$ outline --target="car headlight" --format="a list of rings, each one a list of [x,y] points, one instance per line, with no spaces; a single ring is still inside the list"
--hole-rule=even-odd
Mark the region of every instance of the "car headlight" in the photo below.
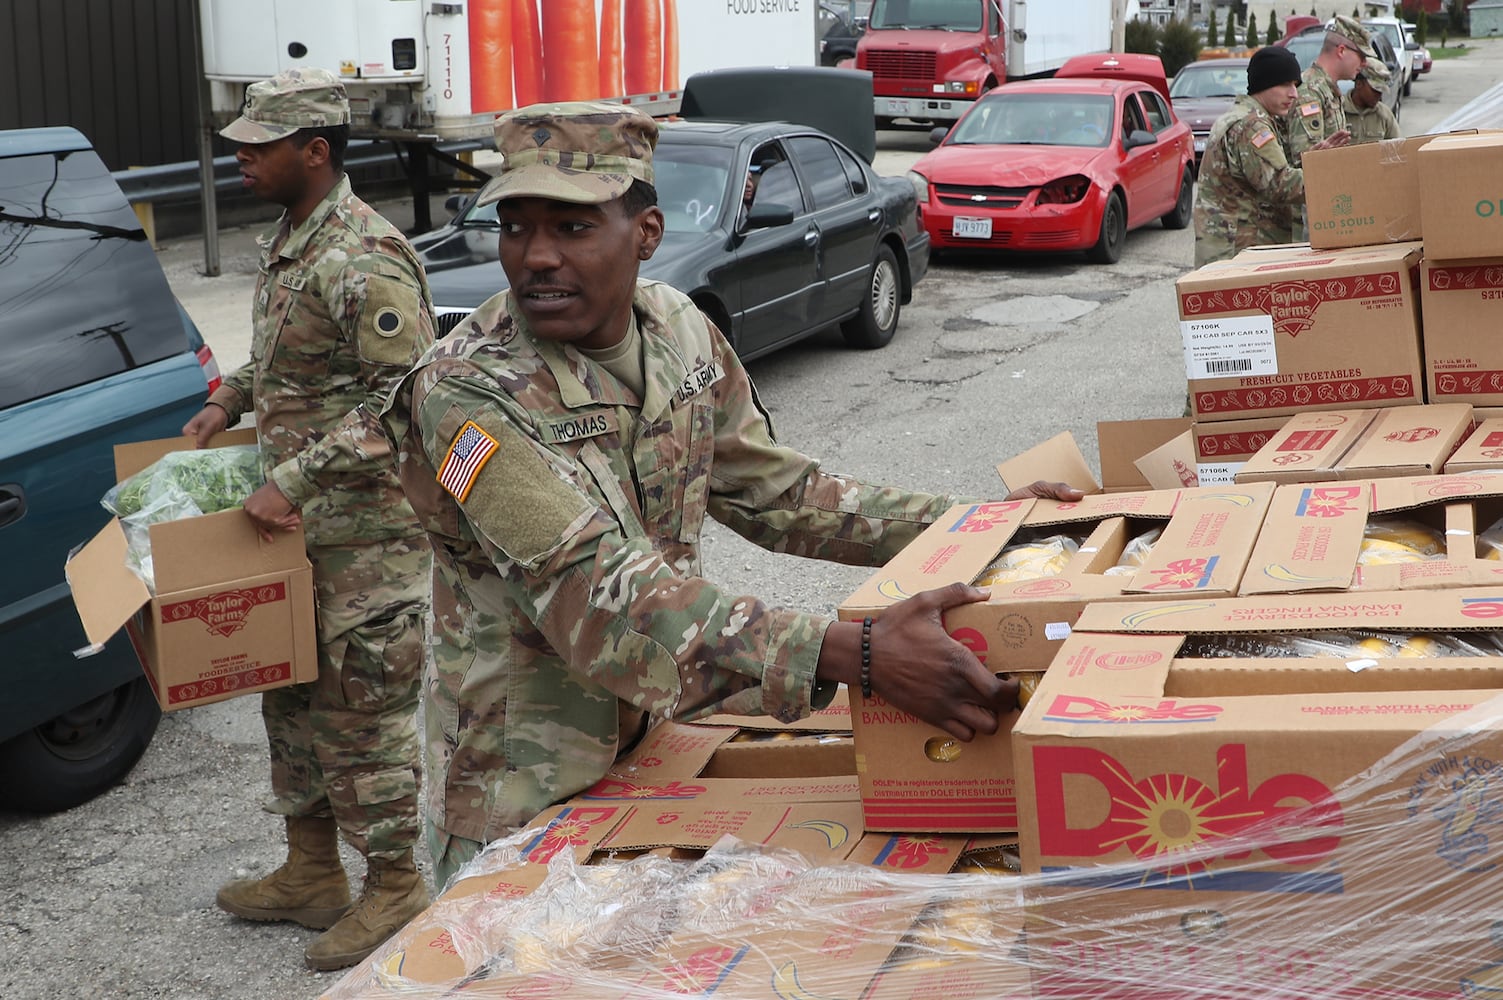
[[[1072,175],[1049,182],[1041,187],[1035,203],[1039,204],[1071,204],[1081,201],[1090,189],[1090,180],[1082,175]]]
[[[923,205],[929,201],[929,183],[926,177],[915,171],[909,170],[906,175],[915,192],[918,202]]]

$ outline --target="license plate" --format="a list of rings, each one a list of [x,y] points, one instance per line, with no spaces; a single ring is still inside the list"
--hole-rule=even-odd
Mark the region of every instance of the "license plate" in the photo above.
[[[992,219],[983,217],[955,217],[953,224],[953,235],[957,238],[989,239],[992,235]]]
[[[886,113],[890,116],[906,116],[918,112],[917,102],[908,99],[888,98],[886,102]]]

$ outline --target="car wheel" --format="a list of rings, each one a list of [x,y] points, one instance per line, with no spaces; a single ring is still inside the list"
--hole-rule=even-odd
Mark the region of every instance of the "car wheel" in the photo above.
[[[848,345],[862,349],[876,349],[886,346],[892,339],[897,328],[901,307],[901,275],[895,254],[886,244],[879,244],[871,270],[868,288],[856,316],[842,324],[841,332]]]
[[[74,708],[0,745],[0,802],[4,807],[36,812],[54,812],[67,809],[94,798],[122,779],[141,758],[156,731],[162,713],[144,676]]]
[[[1120,259],[1126,235],[1126,215],[1121,196],[1113,190],[1109,196],[1103,215],[1099,237],[1097,243],[1087,251],[1087,257],[1092,263],[1114,264]]]
[[[1187,165],[1184,170],[1180,190],[1173,210],[1161,217],[1163,228],[1171,230],[1182,230],[1188,226],[1192,218],[1194,194],[1194,181],[1192,168]]]

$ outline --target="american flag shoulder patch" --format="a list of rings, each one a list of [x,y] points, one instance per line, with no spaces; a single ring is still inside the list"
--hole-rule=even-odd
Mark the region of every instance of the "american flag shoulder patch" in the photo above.
[[[1300,107],[1301,116],[1308,117],[1321,113],[1321,105],[1317,102],[1309,102]]]
[[[1274,133],[1269,129],[1265,127],[1252,137],[1251,142],[1254,147],[1260,149],[1269,142],[1274,139]]]
[[[459,501],[464,502],[483,468],[498,448],[498,442],[472,421],[467,421],[451,445],[436,477],[441,486]]]

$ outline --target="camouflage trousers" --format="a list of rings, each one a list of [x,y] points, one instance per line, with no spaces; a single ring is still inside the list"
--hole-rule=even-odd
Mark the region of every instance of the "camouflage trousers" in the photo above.
[[[437,827],[431,820],[425,820],[425,837],[432,860],[435,883],[442,892],[460,869],[477,857],[485,845],[480,842],[445,832]]]
[[[309,546],[318,603],[319,677],[314,682],[272,690],[263,694],[262,711],[270,748],[272,796],[268,811],[289,816],[333,816],[346,839],[366,857],[395,858],[416,845],[419,830],[418,801],[420,762],[416,714],[423,665],[430,580],[430,551],[425,535],[358,546]]]

